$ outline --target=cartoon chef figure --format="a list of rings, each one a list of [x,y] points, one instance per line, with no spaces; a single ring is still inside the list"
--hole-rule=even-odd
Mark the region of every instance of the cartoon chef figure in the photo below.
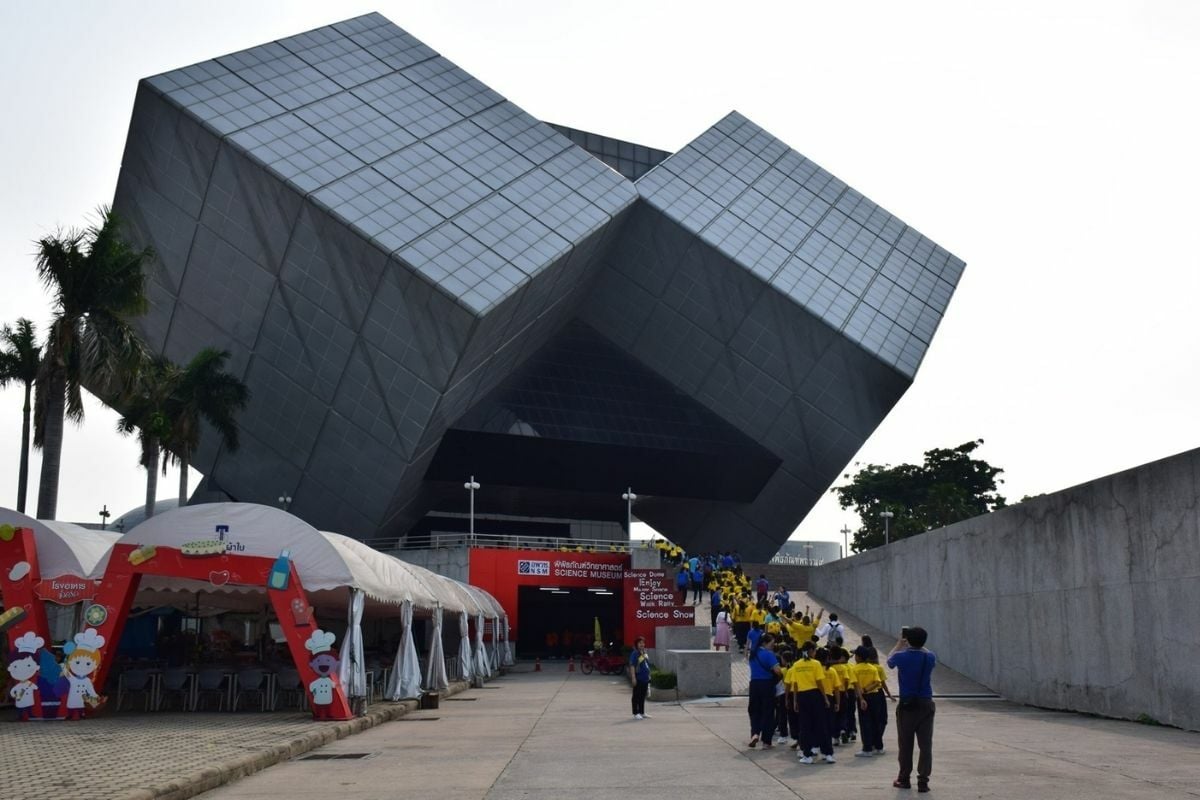
[[[9,694],[18,710],[18,720],[27,722],[31,716],[41,717],[41,700],[36,680],[39,670],[37,654],[44,646],[45,640],[30,631],[17,638],[14,642],[15,650],[7,669],[14,682]]]
[[[81,719],[87,700],[97,701],[100,699],[90,677],[100,664],[101,652],[106,639],[93,628],[88,628],[82,633],[75,635],[74,642],[64,647],[64,651],[70,648],[63,663],[63,673],[69,683],[69,687],[66,702],[60,709],[60,716],[64,716],[68,719]]]
[[[319,677],[309,684],[312,700],[314,717],[319,719],[328,717],[331,711],[337,679],[339,660],[331,651],[335,640],[335,634],[318,629],[311,634],[305,645],[313,656],[309,664]]]

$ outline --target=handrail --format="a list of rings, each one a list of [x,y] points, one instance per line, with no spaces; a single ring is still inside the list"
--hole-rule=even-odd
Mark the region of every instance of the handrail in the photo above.
[[[432,532],[428,534],[410,535],[406,537],[391,537],[364,540],[364,544],[379,550],[434,549],[445,549],[467,547],[503,549],[542,550],[564,552],[610,553],[628,553],[637,544],[629,541],[536,536],[517,534],[474,534],[459,532]]]

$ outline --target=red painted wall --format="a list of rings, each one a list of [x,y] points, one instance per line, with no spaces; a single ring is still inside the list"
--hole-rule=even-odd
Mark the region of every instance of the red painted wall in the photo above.
[[[630,564],[629,554],[605,553],[568,553],[540,550],[518,550],[471,548],[469,555],[469,583],[490,592],[503,606],[509,617],[512,639],[516,640],[519,627],[517,596],[519,586],[605,587],[621,593],[624,575]]]

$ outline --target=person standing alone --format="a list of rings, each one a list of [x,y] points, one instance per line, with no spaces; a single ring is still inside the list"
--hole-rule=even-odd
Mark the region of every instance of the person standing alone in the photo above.
[[[635,719],[640,720],[647,718],[645,711],[645,703],[651,675],[651,666],[649,657],[646,651],[646,645],[644,637],[638,637],[635,643],[635,649],[630,653],[629,668],[629,675],[633,689],[632,700],[632,711]]]
[[[922,627],[904,628],[900,639],[887,658],[887,667],[899,670],[899,698],[896,713],[898,740],[899,775],[892,786],[904,789],[911,788],[910,780],[913,767],[914,737],[920,752],[917,768],[919,792],[928,792],[932,763],[932,744],[935,710],[931,686],[931,674],[936,664],[936,655],[924,647],[928,634]]]

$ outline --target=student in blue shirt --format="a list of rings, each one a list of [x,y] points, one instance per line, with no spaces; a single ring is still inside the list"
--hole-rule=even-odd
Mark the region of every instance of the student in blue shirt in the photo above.
[[[934,723],[935,705],[932,699],[931,674],[936,664],[936,655],[925,648],[928,634],[921,626],[903,629],[899,642],[887,657],[887,667],[898,670],[899,698],[896,713],[898,740],[899,775],[892,785],[897,788],[911,788],[910,780],[913,767],[913,755],[914,737],[920,750],[917,767],[919,792],[928,792],[932,763],[932,740]]]
[[[677,589],[680,593],[680,605],[686,604],[687,600],[687,595],[690,578],[690,573],[686,565],[680,565],[676,579]]]
[[[645,702],[651,675],[651,664],[646,649],[645,637],[638,637],[635,643],[635,648],[630,654],[628,673],[633,687],[632,702],[632,710],[634,718],[639,721],[650,717],[645,713]]]
[[[778,659],[773,651],[775,639],[771,634],[763,634],[757,645],[751,649],[748,659],[750,670],[750,678],[748,712],[750,719],[751,737],[749,748],[755,748],[761,739],[764,749],[771,749],[775,723],[775,707],[776,685],[782,678],[782,670]]]
[[[760,640],[764,632],[760,623],[756,620],[751,620],[751,627],[746,636],[748,652],[753,652],[759,645]]]

